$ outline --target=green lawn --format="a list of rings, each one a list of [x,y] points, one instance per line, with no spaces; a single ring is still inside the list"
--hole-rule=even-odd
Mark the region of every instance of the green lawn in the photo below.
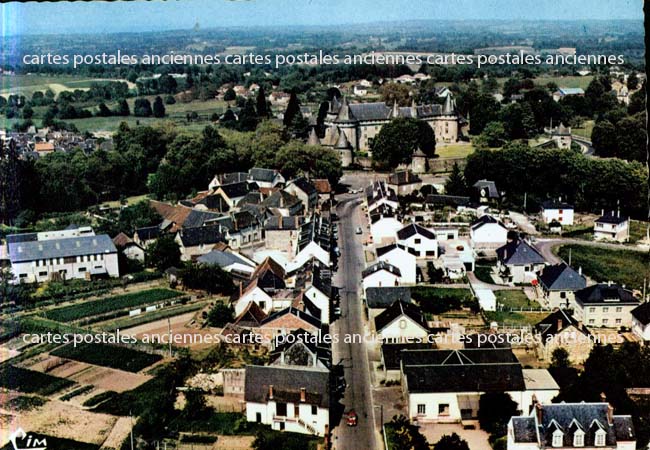
[[[483,265],[476,265],[474,272],[474,275],[481,281],[487,283],[494,284],[494,280],[492,279],[491,274],[493,270],[493,266]]]
[[[601,282],[613,281],[632,289],[642,289],[645,278],[650,280],[650,254],[628,250],[617,250],[579,245],[566,245],[559,248],[557,254],[567,262],[569,258],[569,250],[571,254],[572,267],[582,267],[584,274],[596,281]]]
[[[474,152],[474,146],[470,143],[454,143],[456,144],[442,145],[437,145],[435,152],[437,156],[441,159],[464,158]]]
[[[501,324],[512,326],[518,326],[535,325],[549,315],[549,312],[527,312],[523,313],[517,312],[489,311],[485,313],[486,319],[490,322],[494,321]]]
[[[591,137],[594,126],[594,121],[592,120],[587,120],[581,125],[583,126],[579,128],[573,127],[572,130],[571,129],[573,135],[574,134],[585,138],[591,140]]]
[[[6,96],[13,94],[25,95],[30,99],[34,92],[41,91],[43,92],[50,88],[56,94],[66,90],[72,91],[76,89],[88,89],[92,83],[98,83],[112,81],[119,81],[126,82],[126,80],[110,80],[102,78],[98,79],[93,78],[68,75],[55,75],[25,74],[24,75],[0,76],[0,95]],[[131,89],[136,85],[127,82]]]
[[[4,367],[0,371],[0,386],[4,388],[30,394],[37,394],[46,396],[58,391],[73,386],[74,382],[68,380],[32,370],[9,365]]]
[[[581,88],[585,90],[594,77],[589,75],[587,76],[541,76],[534,79],[534,83],[541,86],[546,86],[550,82],[556,83],[558,87],[571,88]]]
[[[494,292],[497,299],[498,305],[507,308],[512,308],[516,309],[523,308],[539,308],[542,306],[536,301],[528,299],[523,290],[502,290]]]

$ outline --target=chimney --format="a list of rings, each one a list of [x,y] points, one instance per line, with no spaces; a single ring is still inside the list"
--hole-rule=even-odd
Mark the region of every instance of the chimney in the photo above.
[[[239,292],[240,298],[243,294],[243,281],[240,281],[239,284]]]
[[[578,269],[578,273],[581,277],[582,275],[582,268],[580,265]]]
[[[313,358],[314,367],[317,367],[318,363],[318,357],[316,352],[315,351]]]
[[[558,318],[557,321],[557,330],[558,332],[562,330],[563,326],[563,322],[562,319]]]
[[[281,365],[285,365],[285,353],[283,350],[280,355]]]
[[[601,392],[600,397],[601,402],[607,402],[607,397],[605,393],[603,392]]]
[[[604,209],[601,209],[601,216],[604,216]]]
[[[539,403],[536,403],[535,407],[537,420],[538,425],[540,425],[542,424],[543,414],[543,405]]]
[[[301,387],[300,390],[300,402],[302,403],[306,402],[306,389],[303,387]]]
[[[529,412],[531,413],[535,410],[538,403],[538,400],[535,394],[533,394],[531,400],[532,403],[531,408]]]
[[[273,385],[269,385],[268,399],[271,400],[273,400],[274,396],[274,387]]]

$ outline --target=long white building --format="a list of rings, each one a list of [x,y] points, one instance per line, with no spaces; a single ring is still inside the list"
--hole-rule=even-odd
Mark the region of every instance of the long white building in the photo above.
[[[118,256],[117,249],[108,235],[97,235],[89,228],[76,228],[44,233],[30,233],[7,236],[7,253],[15,283],[43,282],[55,279],[85,279],[93,275],[107,275],[111,277],[119,277]]]

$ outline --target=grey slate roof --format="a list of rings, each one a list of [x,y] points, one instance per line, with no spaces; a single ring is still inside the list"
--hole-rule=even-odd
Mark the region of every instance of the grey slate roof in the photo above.
[[[402,370],[406,378],[409,393],[458,392],[488,392],[521,391],[525,390],[525,383],[521,366],[511,349],[473,348],[460,350],[407,350],[402,352]]]
[[[285,191],[281,190],[275,192],[268,197],[262,201],[262,205],[271,208],[291,208],[302,202],[299,198]]]
[[[625,217],[621,217],[611,214],[613,215],[604,215],[598,218],[595,222],[597,223],[618,224],[616,225],[626,222],[628,219]]]
[[[650,302],[646,302],[631,311],[632,316],[638,320],[641,324],[646,325],[650,324]]]
[[[265,223],[264,228],[266,230],[296,230],[300,228],[304,221],[304,217],[298,216],[292,216],[288,217],[282,216],[273,216],[268,219]]]
[[[425,200],[426,203],[434,205],[465,206],[470,205],[471,201],[470,197],[464,196],[441,195],[437,194],[428,194]]]
[[[397,232],[397,236],[399,240],[407,239],[411,237],[416,234],[422,235],[426,238],[431,240],[435,240],[436,238],[435,234],[429,230],[417,224],[414,223],[406,226]]]
[[[410,170],[399,170],[389,175],[388,180],[388,184],[398,185],[402,185],[413,184],[422,182],[421,178]]]
[[[565,263],[561,263],[559,264],[546,266],[538,277],[541,284],[548,290],[552,290],[575,291],[586,287],[586,279]]]
[[[226,267],[236,263],[238,263],[252,267],[254,267],[252,264],[235,254],[234,253],[214,250],[198,258],[197,261],[199,263],[211,265],[217,265],[220,267]]]
[[[217,189],[221,189],[226,196],[231,199],[240,198],[245,196],[254,186],[252,186],[247,182],[240,182],[222,185]]]
[[[218,225],[211,225],[209,226],[202,226],[182,229],[178,232],[181,241],[184,247],[190,247],[208,244],[214,244],[225,241],[221,232],[221,227]]]
[[[253,181],[269,182],[273,182],[275,178],[278,173],[276,170],[263,168],[258,168],[257,167],[249,169],[249,179]]]
[[[381,346],[382,358],[385,370],[399,370],[401,366],[401,355],[403,351],[410,350],[416,350],[431,349],[432,345],[425,343],[385,343]]]
[[[484,214],[470,225],[471,230],[476,230],[487,224],[499,224],[502,228],[506,228],[500,221],[493,217],[487,214]]]
[[[514,435],[514,441],[518,443],[537,443],[537,429],[534,417],[512,417],[512,423]]]
[[[39,260],[43,259],[73,257],[96,254],[105,254],[116,253],[117,249],[108,235],[98,235],[94,236],[82,236],[59,239],[55,239],[39,241],[16,242],[8,244],[8,251],[11,263],[15,263]]]
[[[395,302],[375,318],[375,328],[378,333],[393,322],[400,317],[405,316],[409,318],[426,330],[428,331],[428,325],[420,308],[414,304],[409,302],[404,302],[399,300]]]
[[[293,184],[302,191],[308,195],[311,195],[317,193],[315,186],[304,177],[298,177],[291,181],[291,184]]]
[[[138,228],[135,232],[138,236],[140,240],[145,241],[156,239],[160,236],[161,232],[160,228],[157,226],[152,226],[148,227]]]
[[[576,299],[583,304],[588,304],[592,305],[599,304],[638,304],[640,300],[633,296],[632,292],[623,288],[617,284],[597,284],[580,290],[575,293]]]
[[[323,408],[329,408],[329,371],[322,369],[297,367],[267,366],[258,366],[250,365],[246,367],[245,384],[245,398],[246,402],[267,403],[269,399],[269,386],[273,386],[273,401],[300,404],[301,387],[305,389],[307,404],[317,405]]]
[[[410,303],[411,301],[411,291],[409,287],[403,286],[396,287],[371,287],[366,290],[366,303],[369,308],[376,308],[380,309],[387,308],[395,302],[399,300],[400,301]]]
[[[555,209],[574,209],[573,205],[570,204],[565,202],[561,202],[556,200],[547,200],[541,203],[544,210]]]
[[[20,234],[6,235],[6,241],[8,244],[13,243],[35,241],[39,238],[37,238],[37,233],[24,233]]]
[[[503,246],[497,249],[497,256],[502,262],[508,265],[516,265],[539,264],[545,263],[544,257],[533,247],[526,242],[520,239],[516,239],[509,242]]]
[[[567,311],[562,309],[558,309],[546,317],[541,321],[535,325],[535,331],[539,333],[544,343],[550,338],[556,335],[563,330],[569,327],[573,327],[577,330],[581,332],[586,336],[590,336],[591,334],[588,329],[577,320]]]
[[[491,198],[498,198],[499,194],[496,185],[494,181],[487,180],[483,179],[476,182],[473,186],[479,190],[485,188],[487,189],[488,197]]]
[[[203,211],[192,209],[185,220],[182,225],[183,228],[187,228],[200,227],[206,224],[207,222],[212,221],[221,217],[221,214],[216,213],[212,212]]]
[[[399,268],[385,261],[379,261],[362,271],[362,277],[365,278],[372,274],[382,270],[385,270],[401,278],[401,272]]]

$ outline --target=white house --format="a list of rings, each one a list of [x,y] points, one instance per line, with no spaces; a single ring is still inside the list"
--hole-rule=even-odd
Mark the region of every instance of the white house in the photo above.
[[[107,275],[111,277],[119,277],[118,252],[110,237],[106,235],[83,234],[70,237],[67,233],[62,234],[44,235],[32,233],[7,236],[7,251],[15,283],[21,283],[42,282],[54,279],[86,279],[92,275]]]
[[[438,257],[438,242],[435,233],[417,224],[411,224],[406,226],[397,232],[397,242],[402,245],[412,250],[415,254],[417,258],[426,259],[434,259]]]
[[[285,183],[285,178],[281,175],[279,171],[273,169],[259,168],[250,168],[248,175],[248,181],[251,183],[256,183],[259,188],[272,188]]]
[[[378,243],[391,241],[394,242],[397,232],[404,226],[397,218],[396,211],[387,205],[383,205],[376,208],[369,214],[370,220],[370,233],[374,242]]]
[[[554,222],[558,222],[563,226],[573,225],[574,221],[574,209],[573,205],[561,201],[559,198],[557,201],[553,200],[544,201],[542,204],[542,208],[541,213],[543,222],[547,224]]]
[[[510,348],[479,347],[454,350],[425,349],[417,350],[405,350],[401,352],[401,368],[402,388],[407,401],[408,418],[417,423],[452,423],[477,419],[480,397],[486,393],[508,393],[521,411],[528,411],[535,398],[550,402],[552,398],[559,394],[559,387],[546,370],[524,370]]]
[[[632,331],[638,336],[645,341],[650,341],[650,302],[646,302],[631,311],[632,319]]]
[[[640,303],[639,299],[634,296],[632,292],[617,284],[611,283],[601,283],[584,288],[575,292],[574,299],[571,305],[573,309],[575,318],[580,320],[587,326],[594,326],[618,328],[623,327],[631,327],[633,324],[632,310],[638,307]]]
[[[355,96],[362,96],[360,97],[367,95],[368,91],[368,89],[366,86],[360,85],[355,85],[353,89],[353,92]]]
[[[381,336],[382,341],[395,343],[404,342],[411,342],[415,340],[425,340],[429,334],[427,323],[420,308],[412,303],[404,302],[398,300],[380,314],[375,317],[375,329],[377,334]]]
[[[577,272],[565,263],[545,266],[540,274],[538,274],[538,293],[542,293],[545,305],[554,308],[566,308],[574,299],[575,292],[586,287],[586,279],[582,274],[581,268]]]
[[[323,324],[330,324],[330,306],[332,290],[331,279],[327,272],[322,270],[319,265],[315,264],[312,269],[311,277],[304,292],[304,296],[312,302],[321,312],[320,318],[318,317]]]
[[[388,187],[384,181],[376,181],[365,189],[365,196],[367,208],[369,213],[382,205],[386,205],[396,211],[399,207],[399,201],[396,192]]]
[[[255,270],[256,264],[255,262],[240,254],[235,252],[227,252],[218,250],[214,250],[196,259],[198,263],[210,265],[216,265],[228,273],[240,274],[249,277],[252,275]]]
[[[508,232],[507,228],[499,221],[493,217],[488,215],[483,215],[470,225],[470,242],[473,249],[477,252],[495,251],[498,248],[506,244]]]
[[[245,396],[247,421],[269,425],[275,430],[323,436],[329,431],[329,370],[315,367],[279,366],[247,366],[245,378]]]
[[[417,282],[416,275],[416,256],[405,247],[403,245],[393,244],[392,244],[376,249],[377,257],[379,261],[384,261],[396,267],[400,270],[402,283],[407,284],[414,284]]]
[[[398,268],[385,261],[380,261],[365,269],[362,273],[363,280],[362,282],[364,293],[368,288],[375,287],[384,287],[399,286],[401,279],[401,273]]]
[[[513,283],[524,283],[531,282],[537,278],[537,274],[544,268],[546,261],[542,255],[532,246],[522,239],[518,238],[497,249],[497,253],[498,261],[497,266],[499,275],[504,282]]]
[[[309,221],[301,226],[295,255],[290,265],[292,271],[304,266],[305,264],[313,259],[317,259],[323,266],[330,267],[331,230],[328,222],[319,215],[314,214]]]
[[[284,190],[300,199],[304,205],[306,210],[313,211],[318,204],[318,192],[313,183],[312,183],[304,177],[299,177],[290,181],[287,185]]]
[[[594,222],[594,239],[599,240],[608,240],[621,242],[625,242],[629,240],[629,218],[620,217],[620,214],[615,215],[612,211],[612,215],[603,215]]]
[[[128,259],[140,261],[144,261],[145,257],[145,252],[144,248],[136,243],[124,233],[120,232],[114,239],[113,237],[113,242],[117,249],[125,255]]]
[[[521,416],[515,416],[510,419],[507,432],[507,450],[540,450],[553,448],[574,449],[592,449],[601,448],[611,450],[634,450],[636,446],[636,438],[632,417],[628,415],[615,415],[613,406],[605,402],[593,403],[553,403],[540,401],[536,403],[530,411]]]

